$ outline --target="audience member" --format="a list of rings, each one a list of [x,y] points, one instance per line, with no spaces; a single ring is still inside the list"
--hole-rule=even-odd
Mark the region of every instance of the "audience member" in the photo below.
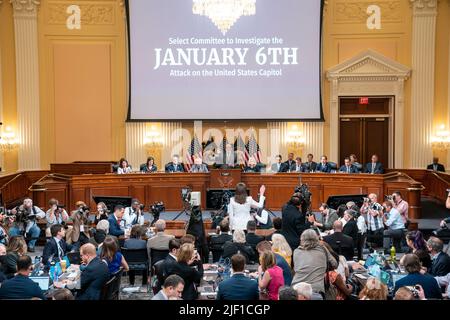
[[[227,258],[231,258],[234,254],[239,253],[243,255],[246,259],[247,264],[254,263],[254,257],[256,256],[254,251],[250,245],[246,244],[246,239],[245,234],[243,230],[235,230],[233,234],[233,242],[226,242],[223,247],[223,251],[222,256],[223,259]]]
[[[46,299],[43,293],[38,284],[29,279],[29,276],[32,270],[32,261],[30,257],[26,255],[18,257],[16,267],[17,271],[17,275],[10,279],[3,282],[0,288],[0,299],[17,299],[28,300],[34,298],[38,298],[44,300]]]
[[[4,214],[0,214],[0,244],[6,246],[8,243],[9,238],[7,230],[5,228],[10,222],[8,216],[7,218]]]
[[[167,269],[168,275],[175,274],[179,276],[183,279],[185,284],[182,295],[183,300],[196,300],[198,296],[198,291],[197,293],[196,287],[200,282],[203,276],[203,265],[200,257],[198,253],[194,251],[194,245],[191,243],[186,243],[181,246],[179,252],[177,256],[177,262],[169,265]]]
[[[157,166],[155,165],[155,161],[153,157],[149,156],[151,157],[148,157],[146,162],[144,166],[142,166],[141,171],[143,173],[150,173],[157,172]]]
[[[284,286],[283,270],[276,265],[276,261],[274,253],[271,251],[264,251],[260,257],[259,262],[260,264],[258,268],[258,283],[260,290],[266,290],[268,295],[269,300],[278,300],[278,295],[280,287]]]
[[[367,235],[367,226],[365,217],[363,214],[359,214],[357,219],[357,223],[358,231],[356,245],[358,260],[362,260],[363,258],[363,249],[365,246],[366,239]],[[358,208],[355,209],[358,209],[357,212],[360,212]]]
[[[445,172],[445,166],[439,163],[439,158],[437,157],[433,157],[433,163],[427,166],[427,170],[431,170],[436,171]]]
[[[128,163],[128,162],[125,158],[121,158],[119,161],[119,166],[117,170],[117,174],[127,174],[132,172],[132,168]]]
[[[443,252],[443,243],[441,239],[431,236],[427,242],[427,246],[431,256],[432,264],[430,269],[428,272],[433,276],[446,276],[450,271],[450,258],[447,254]]]
[[[155,295],[153,297],[151,300],[169,300],[170,298],[174,298],[178,299],[182,297],[182,295],[184,288],[185,284],[183,279],[179,276],[174,274],[167,277],[164,282],[161,290]]]
[[[158,219],[154,225],[156,233],[154,236],[147,240],[147,244],[148,256],[152,258],[152,250],[169,250],[169,241],[174,238],[174,236],[165,234],[164,232],[166,228],[166,224],[165,220],[161,219]],[[193,240],[194,242],[192,243],[195,243],[195,236]],[[151,265],[157,261],[153,261]]]
[[[105,203],[103,202],[99,202],[97,205],[97,213],[95,216],[94,220],[94,224],[96,225],[102,220],[107,220],[108,218],[108,209]]]
[[[345,221],[345,225],[343,226],[342,233],[352,238],[354,246],[357,244],[358,236],[359,229],[358,228],[357,221],[356,221],[358,213],[355,211],[350,209],[345,211],[344,212],[343,220]]]
[[[413,286],[415,287],[406,286],[399,288],[395,294],[394,299],[395,300],[426,300],[422,287],[419,285]]]
[[[125,208],[124,214],[122,220],[126,221],[125,222],[125,229],[130,229],[132,226],[137,224],[142,226],[144,223],[144,219],[143,206],[141,206],[140,201],[137,199],[132,199],[131,207],[129,207]]]
[[[329,207],[326,203],[322,203],[320,207],[319,206],[319,210],[321,214],[321,218],[317,222],[314,215],[310,215],[308,218],[309,222],[323,231],[331,230],[335,221],[339,219],[339,217],[336,210],[333,209]]]
[[[17,262],[21,256],[27,255],[27,245],[25,239],[21,236],[12,236],[7,247],[6,263],[5,274],[7,278],[12,278],[17,271]]]
[[[247,186],[241,182],[236,185],[236,189],[235,196],[231,197],[230,202],[228,205],[228,209],[230,228],[232,230],[246,230],[248,221],[253,220],[250,211],[252,207],[261,208],[263,207],[265,199],[264,192],[265,194],[265,187],[263,184],[260,188],[259,195],[259,202],[256,202],[252,197],[247,195]]]
[[[298,300],[298,295],[296,290],[291,287],[287,286],[286,286],[279,288],[279,300]]]
[[[284,258],[288,264],[289,265],[291,265],[292,259],[292,250],[285,238],[282,234],[274,234],[272,237],[272,250],[273,252],[278,254]]]
[[[292,270],[290,266],[287,262],[282,256],[277,253],[274,252],[277,266],[279,266],[283,271],[283,276],[285,285],[290,285],[292,282],[293,275],[292,274]],[[264,251],[272,251],[272,244],[268,241],[263,241],[258,244],[256,249],[257,249],[259,256],[261,256],[262,255]]]
[[[53,292],[52,297],[53,300],[75,300],[75,298],[70,290],[69,290],[65,288],[60,288],[62,289],[57,289]]]
[[[362,300],[387,300],[388,290],[387,286],[380,281],[379,279],[372,277],[371,277],[367,279],[365,287],[363,288],[359,294],[359,299]]]
[[[256,222],[251,220],[247,222],[246,244],[250,246],[253,250],[255,253],[254,258],[253,256],[252,261],[258,261],[258,257],[256,249],[257,244],[265,239],[264,238],[264,237],[256,235]]]
[[[302,232],[310,227],[310,223],[305,221],[305,215],[299,210],[300,204],[300,195],[294,194],[291,198],[282,208],[282,222],[281,231],[292,250],[298,247],[299,243],[300,236]],[[276,220],[274,219],[273,222],[275,228]]]
[[[185,172],[185,169],[182,163],[179,162],[179,156],[177,155],[173,155],[172,158],[172,162],[169,162],[165,167],[165,172],[168,173]]]
[[[6,273],[5,275],[7,263],[6,260],[7,256],[6,255],[6,248],[4,244],[0,244],[0,285],[5,279],[6,281]]]
[[[144,240],[142,238],[145,233],[144,234],[144,229],[142,226],[138,225],[134,225],[131,230],[129,239],[125,240],[123,248],[133,250],[146,249],[147,247],[147,242]],[[129,281],[132,286],[134,285],[135,281],[135,270],[129,270],[128,275],[129,273]],[[147,284],[148,280],[147,276],[147,272],[143,272],[142,280],[142,284],[145,285]]]
[[[294,252],[293,258],[294,270],[295,274],[292,283],[293,284],[300,282],[306,282],[311,284],[314,292],[324,295],[325,291],[324,282],[325,275],[329,265],[333,268],[338,268],[338,263],[335,259],[319,242],[319,238],[316,232],[312,229],[308,229],[301,234],[300,245]]]
[[[164,281],[168,275],[169,275],[168,270],[170,270],[177,261],[177,257],[181,246],[180,240],[174,238],[169,241],[169,253],[163,261],[162,264],[161,269],[161,273],[159,276],[160,280]]]
[[[443,298],[448,299],[450,299],[450,273],[448,273],[448,274],[444,276],[440,276],[436,277],[435,278],[438,284],[441,288],[445,288],[445,293],[442,294]]]
[[[354,243],[352,238],[342,232],[343,230],[341,221],[338,220],[334,222],[333,227],[334,233],[330,235],[324,237],[323,240],[330,245],[333,250],[337,253],[344,256],[348,260],[352,260],[354,255]]]
[[[272,241],[272,236],[275,234],[282,234],[282,230],[283,226],[282,218],[280,217],[275,217],[272,222],[273,222],[273,233],[269,234],[271,235],[266,236],[266,240],[271,241]]]
[[[190,243],[195,245],[195,240],[196,242],[195,236],[194,236],[190,234],[186,234],[185,236],[181,237],[180,242],[181,246],[182,245],[185,243]]]
[[[341,267],[341,256],[334,252],[330,245],[325,242],[323,245],[334,258],[339,263],[337,268],[328,267],[328,270],[325,276],[325,289],[330,288],[330,286],[334,286],[336,289],[336,291],[331,290],[328,292],[333,292],[332,297],[328,297],[334,300],[343,300],[347,299],[347,297],[351,295],[353,289],[352,285],[346,283],[347,274],[338,271],[338,268]],[[343,267],[346,267],[348,265],[344,257]]]
[[[105,239],[101,248],[100,254],[100,258],[106,261],[107,263],[110,274],[113,275],[118,272],[122,267],[124,272],[129,270],[128,264],[123,256],[119,251],[116,238],[112,236],[108,235]]]
[[[364,173],[377,174],[382,174],[384,173],[384,169],[382,164],[378,160],[378,156],[374,154],[371,158],[371,162],[367,163],[364,168]]]
[[[229,232],[229,226],[228,219],[223,219],[219,224],[220,231],[219,235],[212,235],[210,239],[209,246],[209,247],[212,252],[213,256],[213,262],[215,262],[219,261],[221,254],[222,256],[223,249],[223,245],[228,241],[232,241],[233,237],[232,236]]]
[[[427,244],[424,239],[422,233],[418,230],[407,232],[406,237],[406,242],[409,249],[408,253],[412,253],[418,256],[422,266],[426,268],[426,270],[430,270],[431,266],[431,258],[428,252]]]
[[[231,277],[219,283],[218,288],[216,299],[219,300],[259,300],[259,291],[258,286],[258,282],[245,276],[244,271],[245,267],[246,259],[242,254],[236,254],[231,257],[231,265],[233,273]]]
[[[123,219],[125,208],[121,205],[116,205],[114,209],[114,213],[108,217],[109,227],[109,234],[116,237],[119,237],[124,235],[124,225],[125,223]]]
[[[109,232],[109,221],[107,220],[100,220],[96,226],[94,235],[90,238],[89,243],[91,243],[97,248],[103,243],[105,239]]]
[[[313,294],[312,286],[308,283],[304,282],[299,282],[293,286],[293,289],[296,290],[298,296],[298,300],[312,300]],[[322,297],[319,295],[320,300],[322,300]]]
[[[63,226],[59,224],[51,225],[51,234],[52,238],[49,239],[45,245],[43,252],[42,259],[42,264],[47,265],[54,261],[59,261],[63,259],[66,253],[70,251],[72,247],[71,245],[67,245],[64,239],[65,235],[65,230]]]
[[[305,171],[306,172],[314,172],[316,171],[317,163],[313,161],[313,156],[311,153],[307,155],[307,162],[304,163]]]

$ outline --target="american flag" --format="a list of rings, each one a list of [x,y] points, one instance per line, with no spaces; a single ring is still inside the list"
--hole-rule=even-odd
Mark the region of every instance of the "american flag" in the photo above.
[[[196,135],[194,135],[193,140],[192,138],[190,146],[188,149],[186,155],[186,169],[189,171],[194,163],[194,157],[198,157],[202,158],[202,147]]]
[[[257,142],[253,133],[252,133],[247,144],[246,145],[245,160],[245,164],[248,165],[248,160],[252,157],[256,160],[257,164],[261,162],[261,155],[260,148]]]
[[[239,134],[235,141],[234,146],[235,151],[237,151],[237,162],[238,164],[242,164],[246,163],[245,156],[246,152],[247,152],[245,143],[240,134]]]

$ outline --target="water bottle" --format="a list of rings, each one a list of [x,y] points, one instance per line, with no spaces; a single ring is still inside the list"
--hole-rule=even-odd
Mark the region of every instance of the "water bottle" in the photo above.
[[[213,263],[213,256],[212,251],[209,251],[208,263],[211,264]]]
[[[393,244],[390,250],[390,254],[391,262],[393,262],[393,264],[396,260],[396,250],[394,245]]]

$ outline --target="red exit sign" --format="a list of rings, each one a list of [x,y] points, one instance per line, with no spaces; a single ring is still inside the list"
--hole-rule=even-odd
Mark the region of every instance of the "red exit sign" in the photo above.
[[[359,104],[362,105],[367,105],[369,102],[369,98],[367,97],[360,97],[359,100]]]

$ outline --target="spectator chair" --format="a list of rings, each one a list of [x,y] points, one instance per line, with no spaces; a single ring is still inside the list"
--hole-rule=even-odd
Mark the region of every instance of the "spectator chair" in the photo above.
[[[143,274],[143,276],[146,276],[148,280],[149,271],[149,263],[147,251],[147,248],[139,249],[133,249],[121,248],[121,252],[124,258],[127,262],[129,266],[129,271],[134,271],[132,272],[141,271]],[[148,281],[147,281],[146,285],[148,285]]]

